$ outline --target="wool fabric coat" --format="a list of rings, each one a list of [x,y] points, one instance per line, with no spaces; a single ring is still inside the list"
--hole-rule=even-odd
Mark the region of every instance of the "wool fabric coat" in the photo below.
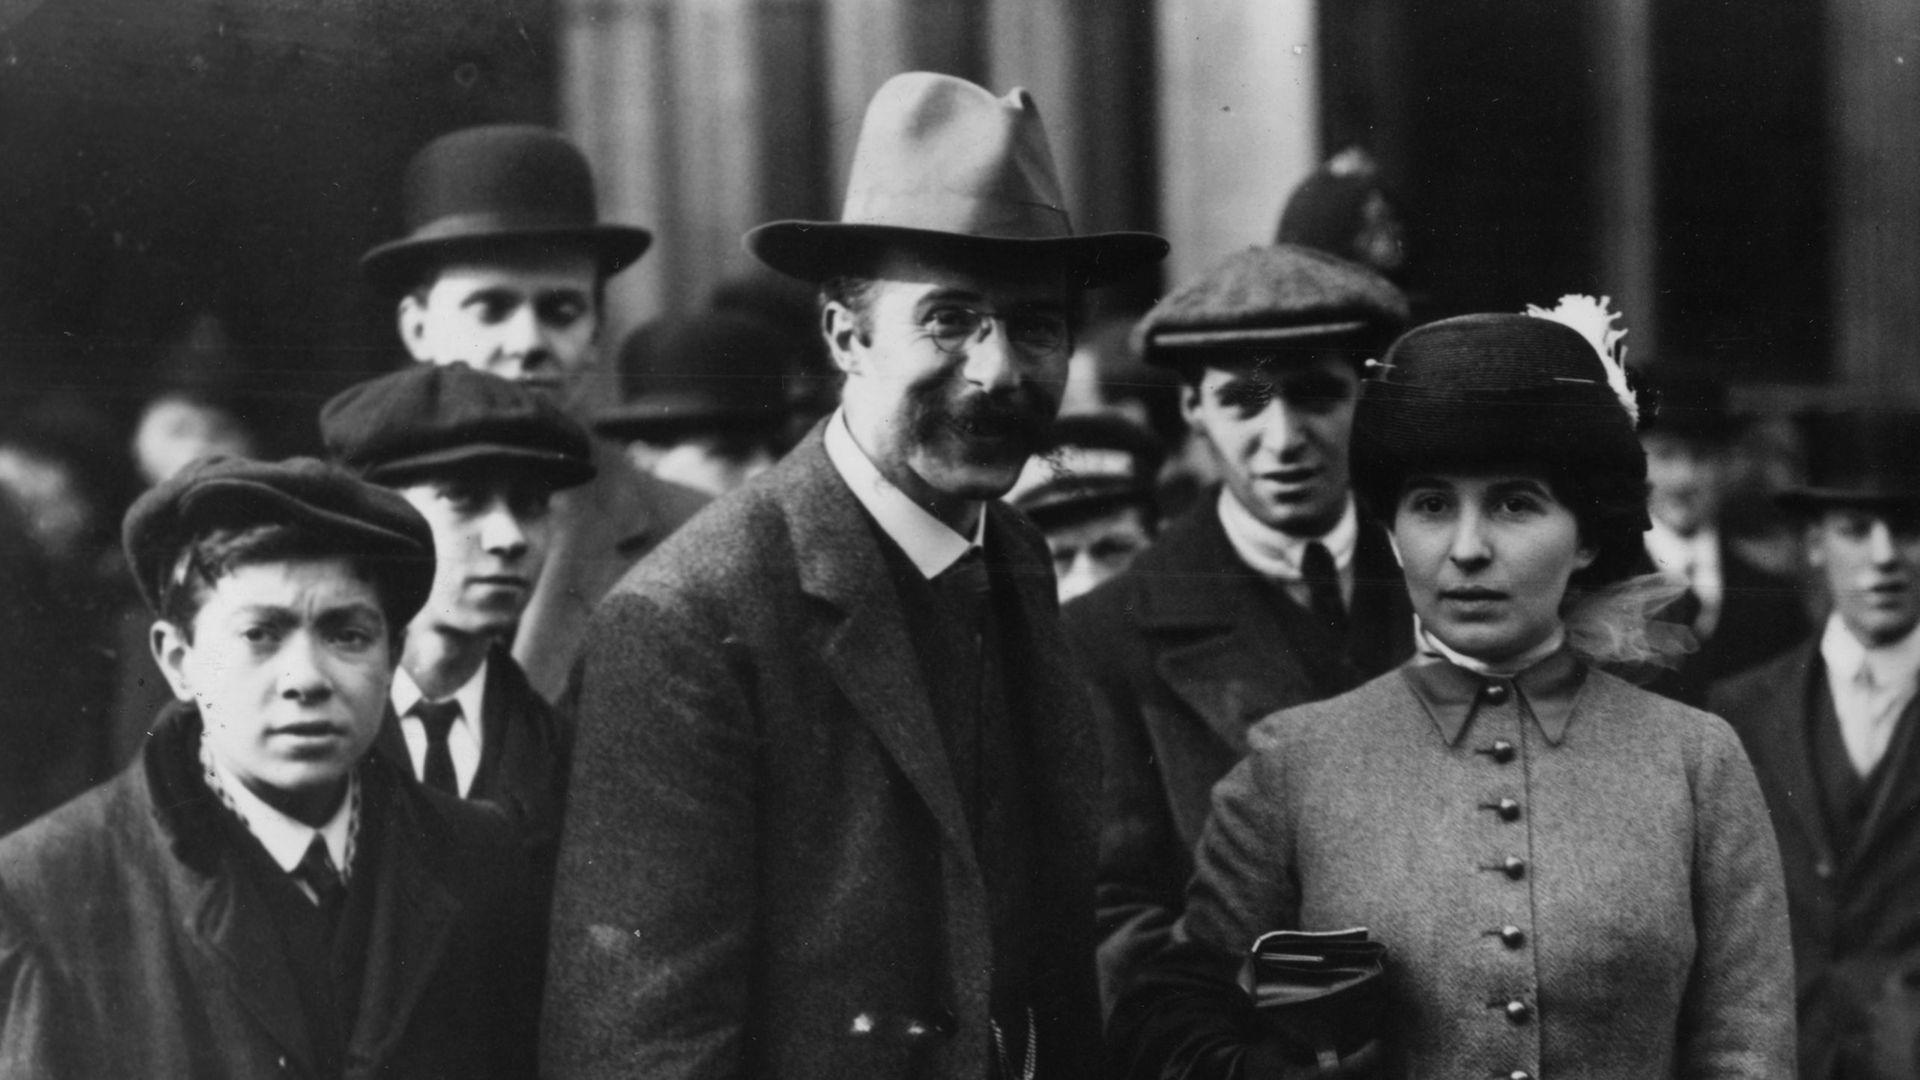
[[[211,791],[199,778],[197,712],[175,708],[157,727],[138,759],[113,780],[0,842],[0,1075],[52,1080],[323,1078],[281,934]],[[436,794],[370,757],[362,766],[362,843],[377,845],[376,863],[353,878],[350,889],[374,889],[357,1014],[344,1052],[346,1078],[523,1078],[533,1067],[543,934],[518,845],[500,814]]]
[[[1231,961],[1266,930],[1368,928],[1387,948],[1383,1039],[1393,1077],[1502,1076],[1578,1080],[1785,1079],[1792,1075],[1791,971],[1780,864],[1754,775],[1734,735],[1722,721],[1579,665],[1564,651],[1515,678],[1483,678],[1441,661],[1416,662],[1332,700],[1283,712],[1254,728],[1250,756],[1219,785],[1177,936]],[[1172,1034],[1190,1057],[1205,1040],[1169,1031],[1152,1016],[1193,1002],[1155,1002],[1115,1031],[1136,1061]],[[1227,981],[1223,1008],[1240,992]]]
[[[782,463],[700,514],[622,581],[594,617],[580,685],[579,739],[556,886],[542,1063],[550,1080],[608,1077],[940,1078],[978,1080],[989,1075],[990,902],[976,848],[877,527],[829,461],[817,427]],[[1003,564],[1018,593],[1017,617],[1003,623],[1009,696],[1029,724],[1036,872],[1030,886],[1038,1076],[1099,1076],[1091,922],[1097,756],[1078,686],[1069,671],[1045,543],[1013,510],[989,503],[984,550]]]
[[[1849,850],[1835,842],[1811,759],[1815,718],[1832,716],[1816,696],[1831,694],[1818,636],[1746,675],[1715,686],[1710,701],[1728,717],[1750,754],[1774,824],[1786,877],[1795,956],[1802,1080],[1883,1080],[1920,1075],[1920,702],[1909,706],[1883,759],[1872,806]]]

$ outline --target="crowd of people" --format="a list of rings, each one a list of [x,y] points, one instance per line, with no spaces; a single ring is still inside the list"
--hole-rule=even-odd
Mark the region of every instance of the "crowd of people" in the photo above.
[[[0,645],[11,693],[0,805],[0,1075],[30,1077],[1078,1077],[1902,1078],[1920,1065],[1920,416],[1884,408],[1808,421],[1769,477],[1723,381],[1671,362],[1628,368],[1619,313],[1589,296],[1516,297],[1511,311],[1438,316],[1406,283],[1403,232],[1365,154],[1336,154],[1287,204],[1277,235],[1175,283],[1141,318],[1083,327],[1086,293],[1154,270],[1169,244],[1151,232],[1074,232],[1034,101],[943,75],[893,77],[869,105],[838,219],[770,221],[744,238],[766,273],[726,284],[705,305],[602,342],[606,281],[646,256],[649,230],[601,220],[586,158],[559,133],[511,124],[457,130],[421,148],[404,176],[405,233],[361,258],[412,362],[338,393],[314,418],[325,456],[260,460],[256,437],[219,397],[186,384],[149,402],[135,443],[145,483],[107,544],[116,497],[56,409],[0,437]]]

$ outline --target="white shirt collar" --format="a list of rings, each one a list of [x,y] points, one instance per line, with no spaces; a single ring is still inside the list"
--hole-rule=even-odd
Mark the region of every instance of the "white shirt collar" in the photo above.
[[[1829,616],[1821,641],[1821,654],[1833,684],[1852,683],[1864,665],[1871,674],[1874,688],[1883,690],[1896,688],[1913,681],[1920,668],[1920,627],[1893,644],[1876,648],[1865,647],[1845,625],[1838,612]]]
[[[1567,637],[1564,625],[1557,627],[1548,637],[1525,652],[1500,663],[1489,663],[1457,652],[1426,630],[1416,614],[1415,619],[1416,640],[1420,643],[1420,652],[1423,657],[1444,659],[1463,669],[1485,676],[1508,677],[1519,674],[1555,653],[1566,644]]]
[[[859,502],[929,581],[961,558],[970,548],[984,545],[984,507],[971,542],[928,512],[883,476],[853,438],[842,408],[829,419],[823,438],[826,455]]]
[[[472,725],[477,741],[484,702],[484,693],[490,660],[483,660],[477,670],[451,697],[459,703],[462,713],[459,723]],[[390,693],[391,699],[396,715],[403,717],[425,696],[403,666],[396,667]]]
[[[203,758],[215,772],[216,792],[262,845],[276,864],[289,873],[299,866],[316,832],[322,837],[334,865],[345,874],[350,873],[352,820],[357,796],[358,773],[349,773],[348,790],[331,818],[318,830],[285,814],[259,798],[215,755],[208,753]]]
[[[1302,565],[1308,544],[1316,542],[1326,546],[1337,570],[1346,571],[1352,563],[1358,536],[1357,511],[1350,495],[1339,521],[1325,534],[1318,537],[1294,537],[1262,523],[1223,485],[1218,499],[1218,513],[1230,544],[1242,561],[1265,577],[1285,581],[1296,581],[1302,578]]]

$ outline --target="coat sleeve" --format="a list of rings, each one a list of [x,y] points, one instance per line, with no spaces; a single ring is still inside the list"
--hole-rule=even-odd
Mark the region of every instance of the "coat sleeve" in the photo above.
[[[1679,1075],[1695,1078],[1791,1078],[1794,1073],[1794,982],[1784,882],[1776,841],[1753,770],[1734,733],[1715,717],[1706,728],[1693,790],[1696,825],[1693,900],[1697,945],[1695,964],[1681,1008]]]
[[[705,1078],[743,1075],[747,1066],[743,1035],[750,1003],[751,937],[757,898],[753,845],[755,802],[750,676],[714,612],[699,612],[681,596],[617,593],[595,615],[580,681],[580,714],[571,799],[559,855],[542,1045],[543,1075],[560,1080],[591,1077]]]

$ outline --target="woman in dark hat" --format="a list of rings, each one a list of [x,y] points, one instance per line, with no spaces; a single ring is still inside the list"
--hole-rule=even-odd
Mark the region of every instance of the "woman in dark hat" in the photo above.
[[[1732,731],[1719,719],[1633,687],[1599,665],[1659,658],[1674,647],[1649,628],[1647,613],[1666,596],[1644,569],[1645,467],[1609,312],[1586,298],[1567,298],[1555,312],[1457,317],[1414,329],[1393,345],[1357,409],[1353,458],[1357,491],[1392,532],[1419,623],[1422,652],[1405,665],[1339,698],[1275,714],[1250,731],[1251,755],[1218,786],[1174,943],[1117,1007],[1109,1037],[1127,1076],[1333,1076],[1562,1078],[1789,1077],[1792,1071],[1791,965],[1778,854],[1751,769]],[[1252,997],[1234,979],[1256,938],[1272,930],[1322,932],[1357,928],[1386,947],[1382,973],[1370,980],[1347,947],[1302,940],[1248,968]],[[1275,962],[1293,966],[1290,980],[1262,975]]]

